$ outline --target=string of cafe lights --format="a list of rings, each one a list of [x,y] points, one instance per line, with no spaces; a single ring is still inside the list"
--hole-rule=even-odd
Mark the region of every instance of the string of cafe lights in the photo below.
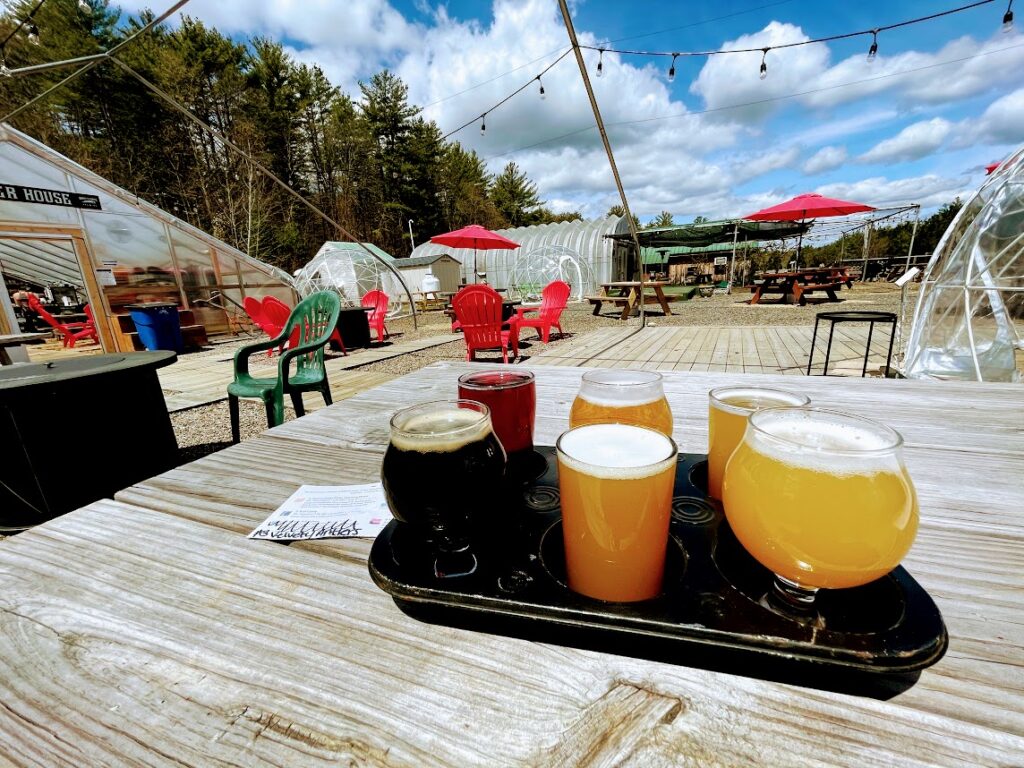
[[[871,36],[872,40],[868,50],[867,60],[872,63],[878,54],[878,35],[884,32],[925,22],[970,10],[996,2],[996,0],[976,0],[976,2],[923,16],[891,24],[861,30],[788,43],[737,49],[686,51],[664,51],[621,49],[605,45],[597,46],[583,45],[579,47],[598,52],[598,60],[595,73],[595,77],[601,77],[604,71],[603,60],[603,53],[615,53],[621,55],[670,58],[671,62],[668,71],[667,80],[673,82],[675,75],[675,63],[678,58],[697,57],[707,58],[720,55],[742,53],[762,53],[759,75],[762,80],[767,77],[767,54],[772,51],[860,37]],[[1012,28],[1013,17],[1012,8],[1013,0],[1009,0],[1008,8],[1003,17],[1003,32],[1009,32]]]
[[[40,30],[35,20],[35,16],[47,0],[40,0],[26,16],[20,19],[10,32],[0,42],[0,76],[10,76],[10,71],[6,61],[6,47],[17,34],[24,29],[26,38],[29,43],[36,46],[40,45]],[[85,15],[92,15],[93,9],[88,0],[77,0],[78,9]]]
[[[997,0],[978,0],[972,3],[916,18],[874,28],[801,41],[753,48],[694,51],[654,51],[617,49],[607,45],[601,46],[581,45],[580,48],[599,52],[594,76],[602,77],[604,73],[603,53],[672,58],[667,75],[668,82],[674,82],[676,59],[688,57],[708,57],[730,54],[761,52],[762,56],[759,69],[759,76],[763,81],[767,76],[767,54],[771,51],[870,35],[872,39],[867,56],[869,64],[878,56],[878,37],[880,33],[929,21],[991,4]],[[542,76],[555,66],[569,53],[571,49],[565,52],[538,74],[510,93],[480,114],[444,135],[442,141],[479,122],[481,135],[486,135],[486,118],[490,114],[536,82],[538,86],[538,94],[542,100],[546,97]],[[1003,32],[1010,32],[1013,26],[1012,0],[1009,1],[1001,23]]]

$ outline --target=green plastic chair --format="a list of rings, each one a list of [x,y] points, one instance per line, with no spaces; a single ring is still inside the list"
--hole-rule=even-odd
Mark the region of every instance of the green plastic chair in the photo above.
[[[280,425],[284,417],[284,394],[288,393],[298,416],[304,416],[302,392],[320,390],[327,405],[332,403],[324,362],[324,349],[336,329],[340,312],[340,301],[336,293],[324,291],[313,294],[301,301],[292,311],[278,337],[239,348],[234,355],[234,381],[227,387],[233,442],[237,443],[240,438],[238,397],[259,398],[264,401],[267,415],[268,428]],[[279,357],[276,378],[259,378],[249,375],[249,358],[252,354],[272,349],[286,343],[290,346]],[[296,363],[294,372],[289,371],[292,359]]]

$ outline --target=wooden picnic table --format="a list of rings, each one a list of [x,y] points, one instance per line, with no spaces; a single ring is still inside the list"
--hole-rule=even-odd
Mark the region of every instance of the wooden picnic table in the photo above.
[[[586,297],[594,307],[593,314],[598,315],[604,303],[610,303],[622,308],[620,319],[624,320],[639,310],[641,285],[644,292],[644,304],[659,304],[666,316],[672,314],[667,298],[664,293],[663,288],[670,283],[664,281],[617,281],[600,284],[600,295]]]
[[[1024,390],[1019,385],[805,378],[799,386],[815,403],[871,415],[902,431],[921,506],[921,532],[904,565],[937,601],[950,632],[950,651],[911,686],[883,700],[686,666],[686,656],[664,663],[422,623],[402,614],[367,575],[368,540],[328,540],[287,545],[244,538],[301,484],[365,483],[377,479],[393,410],[411,403],[455,395],[458,374],[494,366],[443,363],[418,371],[142,483],[0,544],[0,741],[7,761],[35,765],[319,765],[428,766],[794,765],[1005,766],[1019,764],[1024,750],[1024,487]],[[750,375],[667,373],[664,380],[681,451],[706,450],[707,391],[716,386],[754,383]],[[584,369],[537,366],[537,443],[550,444],[563,429]],[[757,385],[793,387],[791,377],[760,376]],[[814,677],[826,686],[830,672],[820,669]]]
[[[851,289],[853,280],[848,273],[848,268],[840,267],[809,268],[794,271],[768,272],[762,274],[762,282],[751,287],[752,296],[749,303],[757,305],[766,294],[780,294],[779,303],[787,303],[792,297],[792,303],[798,303],[802,306],[806,304],[806,296],[818,291],[825,291],[829,301],[836,302],[840,301],[837,292],[845,285]]]

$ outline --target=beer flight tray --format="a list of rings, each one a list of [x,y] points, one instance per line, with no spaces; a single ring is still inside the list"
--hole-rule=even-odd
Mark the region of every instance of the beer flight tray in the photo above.
[[[421,620],[560,643],[686,663],[696,651],[702,657],[729,656],[757,664],[770,660],[812,668],[822,665],[851,671],[896,674],[918,671],[939,661],[949,641],[941,614],[929,595],[902,567],[869,585],[843,590],[820,590],[817,600],[823,625],[783,615],[761,604],[774,577],[745,551],[729,528],[718,503],[706,497],[706,456],[680,453],[676,477],[663,591],[656,599],[632,603],[607,603],[574,593],[566,585],[555,448],[537,446],[535,480],[512,486],[487,504],[485,516],[500,523],[475,548],[478,568],[470,575],[443,579],[434,576],[430,544],[407,525],[394,520],[376,538],[369,559],[370,576],[405,612]]]

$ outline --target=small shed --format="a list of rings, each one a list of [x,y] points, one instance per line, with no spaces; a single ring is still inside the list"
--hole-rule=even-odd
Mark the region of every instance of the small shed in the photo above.
[[[396,258],[393,265],[398,268],[409,289],[413,291],[422,290],[423,279],[429,272],[440,281],[440,290],[444,292],[457,292],[460,286],[461,274],[461,262],[450,255],[445,253],[416,257]]]

